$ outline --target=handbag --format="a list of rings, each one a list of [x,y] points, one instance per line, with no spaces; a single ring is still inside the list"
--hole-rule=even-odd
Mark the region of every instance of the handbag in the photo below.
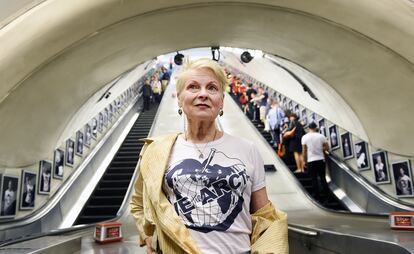
[[[278,145],[278,149],[277,153],[279,157],[284,157],[286,153],[284,144],[283,143],[279,143]]]
[[[296,132],[296,128],[295,126],[292,130],[288,131],[286,131],[283,135],[283,139],[290,139],[294,137]]]

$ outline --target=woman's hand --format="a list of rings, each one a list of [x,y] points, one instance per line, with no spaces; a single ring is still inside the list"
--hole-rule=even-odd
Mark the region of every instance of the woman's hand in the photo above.
[[[150,254],[156,254],[155,250],[152,247],[152,237],[147,237],[145,240],[145,241],[147,248],[147,252],[145,253]]]

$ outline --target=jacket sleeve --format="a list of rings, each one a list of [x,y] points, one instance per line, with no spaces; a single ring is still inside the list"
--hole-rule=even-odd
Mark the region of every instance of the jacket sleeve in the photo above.
[[[257,211],[252,215],[252,223],[251,246],[251,253],[255,254],[260,253],[268,253],[289,254],[288,233],[287,214],[274,207],[270,201],[269,203]]]
[[[139,175],[134,185],[134,192],[131,199],[130,204],[130,209],[131,213],[135,220],[136,226],[138,230],[140,236],[139,241],[140,246],[145,245],[145,239],[153,234],[155,227],[150,218],[150,214],[148,208],[145,204],[145,187],[143,181],[144,181],[141,173],[141,169],[139,168]],[[146,144],[141,151],[140,158],[146,148]],[[145,163],[140,162],[139,167]]]

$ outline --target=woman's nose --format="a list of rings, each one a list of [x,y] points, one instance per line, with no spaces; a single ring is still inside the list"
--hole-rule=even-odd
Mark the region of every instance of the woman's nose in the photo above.
[[[207,90],[207,88],[203,87],[201,87],[199,92],[198,95],[200,97],[207,97],[209,94]]]

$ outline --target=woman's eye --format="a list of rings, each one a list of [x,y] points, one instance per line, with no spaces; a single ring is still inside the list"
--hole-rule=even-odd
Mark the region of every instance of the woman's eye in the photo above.
[[[190,84],[188,87],[189,90],[192,91],[196,91],[200,88],[198,86],[194,84]]]
[[[218,91],[218,87],[216,85],[212,85],[207,88],[209,92],[214,93]]]

